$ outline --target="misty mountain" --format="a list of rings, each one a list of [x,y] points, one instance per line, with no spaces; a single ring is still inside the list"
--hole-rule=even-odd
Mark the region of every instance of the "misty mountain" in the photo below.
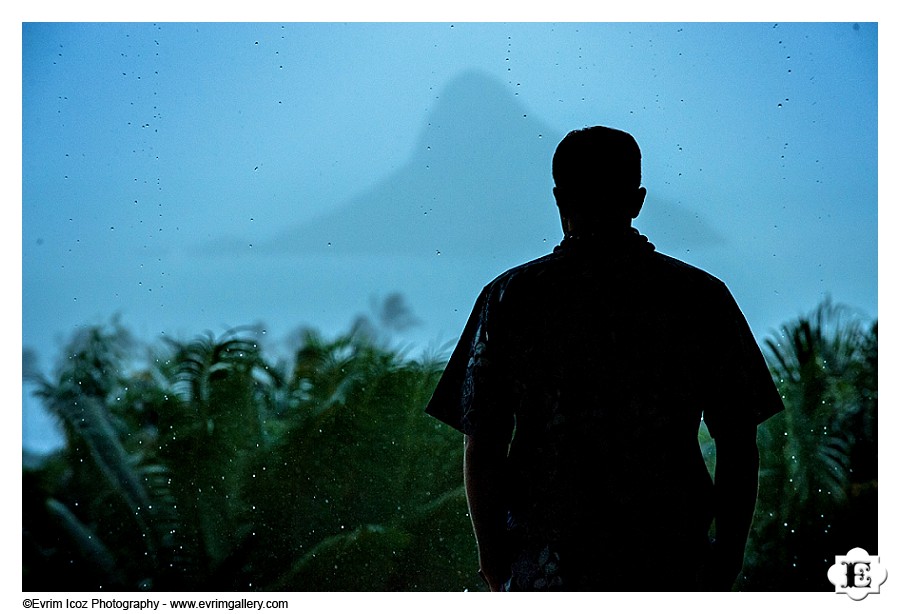
[[[408,257],[436,256],[485,258],[502,252],[504,259],[529,259],[547,252],[561,239],[562,232],[552,194],[551,159],[556,146],[564,135],[532,115],[503,82],[479,71],[467,71],[452,79],[440,92],[407,164],[378,183],[318,218],[293,226],[270,239],[257,244],[254,254],[293,255],[331,254],[337,256],[401,255]],[[662,241],[667,249],[720,243],[723,239],[694,212],[656,195],[651,186],[647,204],[637,226]],[[216,253],[245,252],[246,240],[222,237],[203,250]]]
[[[561,136],[533,117],[501,81],[480,72],[465,72],[448,83],[439,95],[407,164],[364,193],[316,220],[296,226],[260,246],[259,252],[297,253],[386,254],[423,255],[484,253],[490,244],[502,240],[503,244],[540,247],[544,240],[556,242],[561,234],[551,194],[550,159]]]

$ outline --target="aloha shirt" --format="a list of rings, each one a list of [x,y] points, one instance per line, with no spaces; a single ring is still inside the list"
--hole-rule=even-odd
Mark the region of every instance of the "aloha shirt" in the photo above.
[[[509,443],[506,497],[509,512],[510,590],[640,590],[648,585],[668,589],[688,586],[706,547],[713,515],[711,479],[697,442],[701,418],[714,438],[732,428],[755,426],[784,407],[745,318],[725,284],[708,273],[658,252],[648,240],[634,231],[615,243],[567,237],[552,253],[503,273],[483,289],[426,411],[467,435]],[[670,580],[653,585],[653,577]]]

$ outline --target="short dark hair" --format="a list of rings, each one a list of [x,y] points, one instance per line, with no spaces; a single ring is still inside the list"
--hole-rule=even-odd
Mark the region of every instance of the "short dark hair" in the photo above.
[[[602,189],[636,189],[640,187],[641,179],[641,152],[635,139],[627,132],[602,126],[593,126],[569,132],[558,145],[552,160],[552,176],[557,187],[580,189],[590,186]]]

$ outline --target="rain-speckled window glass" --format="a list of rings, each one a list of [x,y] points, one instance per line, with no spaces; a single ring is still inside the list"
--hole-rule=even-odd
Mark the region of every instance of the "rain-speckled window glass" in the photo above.
[[[599,124],[629,131],[641,146],[647,200],[634,225],[662,252],[701,267],[727,282],[771,365],[789,416],[760,430],[761,492],[739,590],[834,590],[824,572],[855,545],[877,552],[875,427],[877,344],[877,24],[869,23],[284,23],[147,23],[25,23],[22,30],[23,588],[30,591],[484,591],[462,481],[460,435],[422,412],[481,288],[503,270],[551,252],[563,237],[549,167],[554,148],[569,130]],[[709,435],[700,436],[711,467],[715,457]]]

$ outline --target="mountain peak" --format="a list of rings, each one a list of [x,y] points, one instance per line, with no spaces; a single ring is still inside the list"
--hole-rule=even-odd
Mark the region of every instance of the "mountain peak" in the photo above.
[[[545,138],[550,129],[527,111],[508,87],[495,77],[481,71],[465,71],[452,79],[441,90],[421,132],[419,141],[406,164],[371,188],[325,216],[297,228],[270,243],[267,250],[309,253],[328,249],[330,253],[402,253],[424,255],[440,252],[474,257],[503,250],[536,255],[546,247],[546,239],[556,240],[560,228],[551,197],[550,162],[556,139]]]
[[[530,144],[543,151],[547,144],[539,142],[550,130],[545,124],[529,114],[526,108],[500,79],[483,71],[467,70],[455,76],[446,84],[435,98],[435,104],[422,131],[419,141],[422,146],[435,148],[435,143],[443,145],[443,149],[453,156],[465,156],[466,152],[489,154],[496,151],[493,142],[514,142],[519,146]]]

